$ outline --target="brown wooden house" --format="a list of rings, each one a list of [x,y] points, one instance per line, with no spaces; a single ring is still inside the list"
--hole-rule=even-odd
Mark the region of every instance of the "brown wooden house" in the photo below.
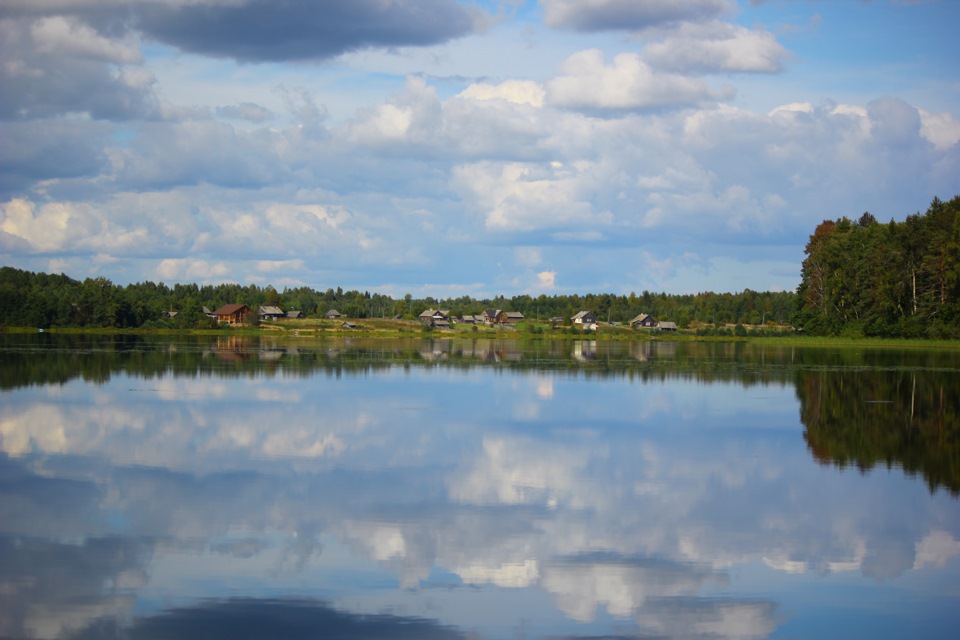
[[[230,326],[243,324],[251,310],[249,306],[245,304],[226,304],[212,313],[219,323],[226,323]]]

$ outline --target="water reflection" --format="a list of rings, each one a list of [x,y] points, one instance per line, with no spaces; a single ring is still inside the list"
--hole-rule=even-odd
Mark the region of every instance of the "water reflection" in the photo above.
[[[803,372],[798,375],[797,393],[801,403],[801,419],[805,426],[804,436],[816,460],[841,466],[854,465],[864,471],[879,464],[894,465],[912,474],[921,473],[932,490],[943,486],[956,496],[960,491],[960,395],[956,377],[923,370]]]
[[[461,343],[430,340],[381,344],[361,342],[290,346],[258,342],[147,344],[134,341],[119,349],[20,348],[2,352],[3,363],[42,375],[44,362],[61,371],[58,384],[21,382],[5,388],[0,423],[0,635],[16,637],[304,637],[322,628],[324,637],[768,637],[823,637],[826,622],[884,608],[887,635],[946,636],[956,623],[960,514],[953,489],[946,450],[956,431],[956,403],[946,391],[959,375],[947,356],[906,355],[906,364],[878,366],[878,356],[662,343]],[[862,473],[819,463],[853,453],[829,441],[832,436],[860,456],[877,449],[887,464],[918,464],[928,483],[885,467]],[[885,432],[904,426],[914,433],[901,445]],[[855,409],[840,406],[855,395]]]

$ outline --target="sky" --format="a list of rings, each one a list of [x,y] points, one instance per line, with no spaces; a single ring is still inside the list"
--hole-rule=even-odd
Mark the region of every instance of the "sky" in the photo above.
[[[0,0],[0,264],[30,270],[109,279],[114,282],[221,283],[366,290],[401,297],[484,297],[540,294],[794,290],[799,281],[804,246],[819,221],[870,212],[883,222],[924,211],[932,199],[960,195],[960,48],[960,2],[909,0],[476,0]]]

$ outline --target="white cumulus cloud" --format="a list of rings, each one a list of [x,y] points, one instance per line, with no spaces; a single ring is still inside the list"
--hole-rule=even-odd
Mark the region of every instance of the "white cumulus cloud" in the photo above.
[[[561,75],[547,82],[546,97],[548,103],[555,106],[577,109],[595,109],[632,110],[695,105],[719,96],[700,80],[678,75],[657,73],[635,53],[623,53],[616,56],[611,65],[606,65],[601,50],[591,49],[574,54],[561,66]]]
[[[737,25],[721,22],[713,22],[705,24],[685,23],[658,41],[646,45],[643,50],[642,58],[654,68],[677,72],[738,72],[771,73],[781,71],[783,67],[783,60],[787,55],[786,49],[777,42],[774,34],[761,30],[753,30]]]

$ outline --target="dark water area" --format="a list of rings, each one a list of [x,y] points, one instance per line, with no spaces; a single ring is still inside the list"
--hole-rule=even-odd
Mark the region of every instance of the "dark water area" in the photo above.
[[[284,341],[230,337],[82,336],[0,334],[0,638],[853,638],[954,637],[960,616],[960,351],[807,348],[740,343],[471,340],[447,339]]]

